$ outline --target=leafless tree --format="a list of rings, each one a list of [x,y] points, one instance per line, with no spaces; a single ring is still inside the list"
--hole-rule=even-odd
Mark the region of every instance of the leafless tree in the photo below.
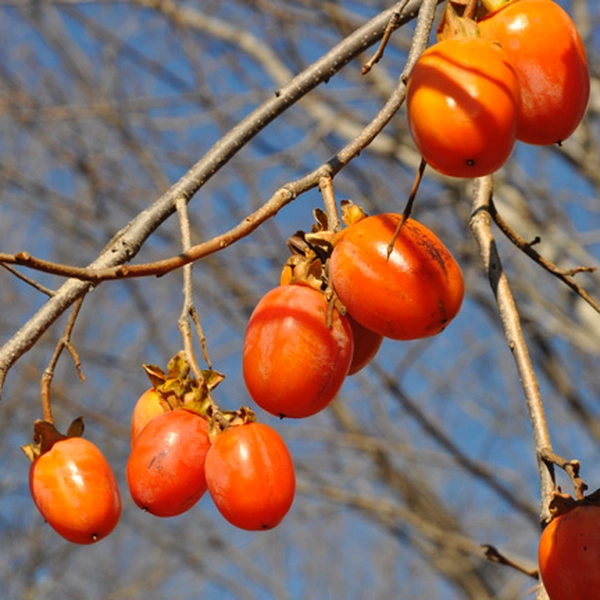
[[[167,521],[142,514],[128,497],[124,475],[129,448],[129,420],[134,403],[148,385],[142,363],[164,364],[182,347],[183,265],[193,265],[193,300],[213,365],[227,376],[214,395],[224,409],[252,405],[241,376],[241,351],[247,319],[260,297],[276,284],[288,254],[286,239],[298,229],[310,230],[314,208],[324,204],[318,186],[332,179],[337,199],[350,198],[370,213],[403,211],[421,161],[410,137],[403,105],[407,75],[442,14],[436,0],[364,1],[279,0],[178,2],[171,0],[1,0],[0,5],[0,181],[0,358],[2,582],[2,598],[87,599],[182,598],[379,598],[518,599],[535,587],[536,547],[549,493],[556,484],[572,491],[573,459],[580,460],[582,477],[591,489],[600,487],[596,456],[600,439],[600,336],[598,260],[600,255],[598,5],[590,0],[564,1],[586,44],[592,77],[592,97],[582,125],[560,148],[518,145],[508,164],[492,178],[470,181],[445,178],[427,169],[412,214],[437,233],[461,264],[468,294],[460,314],[439,337],[413,342],[385,342],[374,363],[346,382],[339,396],[326,411],[307,420],[278,420],[257,409],[258,418],[277,428],[289,444],[297,467],[298,497],[284,523],[270,533],[250,534],[227,526],[206,497],[188,514]],[[70,546],[45,525],[28,495],[28,465],[18,446],[30,442],[33,421],[43,416],[39,390],[50,383],[55,423],[64,429],[74,417],[85,415],[88,437],[103,449],[121,481],[125,507],[120,525],[109,538],[89,548]],[[183,251],[177,206],[187,206],[191,246]]]

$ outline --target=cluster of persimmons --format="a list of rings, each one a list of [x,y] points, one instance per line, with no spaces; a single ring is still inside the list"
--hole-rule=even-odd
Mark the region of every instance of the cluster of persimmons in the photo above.
[[[376,354],[384,338],[407,340],[431,336],[442,331],[458,312],[465,292],[460,267],[434,233],[414,220],[390,213],[368,217],[355,205],[348,201],[342,203],[346,227],[336,232],[328,229],[324,213],[314,212],[321,217],[311,233],[299,232],[289,240],[293,253],[283,269],[280,284],[262,297],[248,321],[243,350],[243,374],[249,393],[258,406],[277,417],[304,418],[323,410],[337,395],[346,377],[363,368]],[[211,393],[224,376],[211,369],[193,371],[183,350],[172,358],[165,373],[155,365],[144,365],[153,386],[141,395],[133,410],[131,425],[131,448],[126,471],[129,492],[136,505],[156,517],[172,517],[190,510],[207,491],[221,514],[234,526],[248,530],[267,530],[279,524],[293,504],[296,482],[292,456],[280,435],[268,425],[257,422],[254,411],[246,407],[233,411],[220,410]],[[82,437],[82,421],[76,420],[65,436],[44,420],[36,422],[34,443],[24,448],[33,460],[30,472],[31,495],[43,516],[57,532],[73,543],[90,544],[110,534],[121,515],[121,499],[114,474],[98,448]]]
[[[331,227],[331,216],[315,210],[316,223],[309,233],[298,231],[288,242],[292,254],[282,270],[279,284],[261,297],[248,322],[243,349],[243,375],[248,392],[258,407],[279,418],[307,418],[323,410],[333,401],[347,377],[361,370],[374,358],[384,339],[412,340],[440,334],[459,312],[465,291],[459,264],[433,232],[407,215],[388,213],[369,216],[349,200],[342,203],[342,226]],[[492,173],[504,165],[517,141],[541,145],[562,143],[582,120],[589,98],[590,84],[585,52],[576,29],[566,12],[551,0],[485,0],[473,18],[458,15],[449,2],[436,42],[421,55],[407,81],[407,112],[410,131],[425,162],[444,175],[471,178]],[[144,366],[153,386],[141,395],[133,411],[127,477],[130,494],[137,506],[157,517],[171,517],[190,510],[208,490],[219,512],[233,525],[248,530],[270,529],[280,523],[292,506],[296,484],[293,461],[284,441],[272,427],[258,422],[251,408],[222,412],[211,395],[223,376],[212,369],[192,369],[183,350],[170,360],[166,373],[156,366]],[[89,545],[113,531],[121,515],[121,500],[115,476],[100,450],[82,437],[82,421],[76,420],[64,436],[49,422],[36,421],[34,443],[23,448],[31,459],[30,488],[35,504],[51,526],[70,542]],[[556,501],[556,516],[544,530],[539,547],[540,573],[552,600],[591,598],[585,590],[600,593],[600,510],[593,499]]]
[[[458,17],[450,2],[438,32],[438,42],[432,45],[420,56],[409,77],[407,91],[407,110],[409,127],[415,144],[428,164],[443,174],[456,177],[479,177],[495,172],[507,161],[517,140],[534,145],[560,144],[572,134],[584,116],[590,93],[590,80],[585,50],[574,23],[566,12],[552,0],[483,0],[486,9],[474,19]]]

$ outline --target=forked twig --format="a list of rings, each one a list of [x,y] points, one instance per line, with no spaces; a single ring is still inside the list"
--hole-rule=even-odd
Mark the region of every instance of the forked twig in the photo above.
[[[54,423],[51,401],[51,394],[50,390],[56,366],[63,350],[66,348],[72,356],[79,377],[82,382],[85,380],[82,369],[80,358],[74,346],[71,341],[71,336],[79,313],[85,297],[81,297],[75,302],[64,331],[56,347],[52,357],[42,376],[41,383],[41,398],[43,414],[43,420],[49,423]]]
[[[186,360],[192,371],[197,382],[201,386],[204,380],[202,373],[197,363],[193,346],[193,338],[189,320],[193,313],[195,315],[195,308],[193,302],[193,287],[192,276],[193,262],[184,266],[182,270],[183,276],[183,307],[178,322],[178,326],[182,339]],[[191,244],[190,226],[186,200],[183,196],[176,199],[176,206],[179,218],[183,252],[187,251]],[[198,315],[193,321],[199,325]]]
[[[383,36],[377,49],[369,61],[363,65],[361,71],[362,75],[366,75],[381,59],[393,32],[397,29],[400,21],[400,17],[404,9],[408,3],[408,0],[404,0],[404,1],[397,11],[393,13],[385,30]]]
[[[539,453],[540,456],[546,463],[555,465],[562,469],[570,478],[573,484],[575,491],[575,497],[578,501],[584,498],[584,492],[588,489],[587,485],[579,475],[581,465],[579,461],[575,459],[568,460],[558,455],[550,448],[542,448]]]
[[[570,269],[561,269],[553,263],[544,257],[533,248],[534,244],[540,242],[538,237],[532,242],[528,242],[509,226],[499,213],[492,199],[490,199],[489,211],[494,221],[498,227],[503,233],[514,245],[547,271],[551,273],[566,284],[595,310],[600,313],[600,303],[589,294],[583,287],[576,283],[573,277],[575,274],[583,272],[594,272],[597,268],[580,266]]]

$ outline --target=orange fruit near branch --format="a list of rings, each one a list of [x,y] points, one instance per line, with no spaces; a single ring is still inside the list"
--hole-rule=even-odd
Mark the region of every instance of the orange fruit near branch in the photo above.
[[[197,413],[183,408],[179,408],[154,417],[141,431],[135,441],[127,464],[126,475],[131,496],[135,503],[144,510],[158,517],[172,517],[183,513],[193,507],[207,490],[204,465],[209,446],[208,429],[207,421]]]
[[[517,132],[517,139],[531,144],[544,145],[559,143],[571,135],[582,119],[588,103],[590,92],[590,79],[585,50],[576,28],[568,13],[552,0],[516,0],[478,22],[482,38],[499,44],[514,66],[520,83],[521,99]]]
[[[249,393],[258,406],[276,416],[298,418],[308,417],[324,409],[333,399],[341,387],[348,373],[354,348],[351,326],[347,317],[339,313],[338,309],[329,305],[323,293],[304,284],[291,284],[276,287],[263,296],[255,308],[248,322],[243,349],[243,375]]]
[[[50,449],[39,456],[31,464],[29,478],[30,491],[35,504],[44,518],[56,532],[70,542],[78,544],[91,544],[102,539],[111,533],[118,523],[122,508],[120,495],[116,479],[110,466],[103,454],[93,443],[80,437],[69,437],[56,442]]]
[[[388,249],[401,218],[399,214],[385,213],[360,220],[343,231],[335,246],[330,259],[329,270],[332,285],[351,317],[364,327],[380,335],[394,339],[407,340],[429,337],[442,331],[458,313],[464,296],[464,284],[460,267],[441,241],[425,226],[412,219],[407,219],[393,245],[392,251],[388,259]]]
[[[255,422],[249,422],[241,425],[231,426],[215,436],[206,458],[206,475],[209,492],[217,508],[227,521],[241,529],[250,530],[270,530],[281,522],[291,507],[294,499],[296,484],[293,462],[287,446],[279,434],[269,426]]]
[[[582,504],[555,518],[543,530],[539,543],[538,558],[540,575],[551,600],[594,600],[600,593],[600,506]]]
[[[428,48],[417,61],[409,77],[406,100],[408,124],[414,142],[426,162],[439,172],[450,176],[468,178],[490,174],[502,167],[512,152],[516,139],[518,114],[520,107],[520,85],[515,69],[505,52],[496,44],[479,38],[468,37],[446,39]]]

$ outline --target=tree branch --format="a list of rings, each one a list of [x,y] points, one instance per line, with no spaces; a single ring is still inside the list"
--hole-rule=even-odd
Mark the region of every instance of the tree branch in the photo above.
[[[318,85],[327,81],[358,55],[381,38],[392,16],[404,2],[400,3],[381,13],[342,41],[325,55],[276,92],[272,98],[262,104],[215,144],[187,173],[147,209],[134,218],[125,228],[118,233],[88,269],[111,269],[128,261],[135,256],[148,238],[175,210],[175,199],[182,197],[188,202],[201,187],[242,148],[271,122]],[[63,284],[56,293],[0,350],[0,398],[7,373],[14,363],[35,344],[42,335],[71,304],[93,288],[89,282],[72,279]],[[413,0],[406,5],[398,24],[404,24],[414,18],[421,4],[421,0]],[[338,169],[355,155],[363,140],[358,140],[356,145],[350,144],[349,152],[351,156],[341,155],[337,162]],[[219,249],[230,244],[225,236],[218,240]],[[424,4],[436,6],[437,2],[426,0]],[[0,262],[18,262],[7,259],[3,256]],[[281,206],[295,197],[292,193]],[[205,247],[202,255],[209,253]],[[179,266],[191,261],[183,261]]]
[[[552,446],[538,383],[521,326],[518,310],[496,246],[491,227],[491,212],[490,205],[493,193],[493,180],[491,176],[476,179],[473,196],[473,207],[470,222],[471,230],[478,245],[484,268],[488,276],[498,307],[506,338],[517,367],[532,426],[540,476],[541,498],[540,519],[544,522],[549,516],[549,501],[555,488],[554,471],[552,464],[543,459],[544,452],[551,451]],[[537,594],[538,600],[547,598],[542,585]]]

